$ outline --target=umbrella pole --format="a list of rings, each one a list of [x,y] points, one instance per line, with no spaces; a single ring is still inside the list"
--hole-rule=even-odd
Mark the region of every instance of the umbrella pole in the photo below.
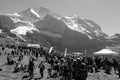
[[[87,63],[87,58],[86,55],[87,57],[86,52],[87,52],[85,48],[85,63]]]
[[[85,54],[85,58],[87,56],[87,52],[85,48],[85,53],[84,51]]]

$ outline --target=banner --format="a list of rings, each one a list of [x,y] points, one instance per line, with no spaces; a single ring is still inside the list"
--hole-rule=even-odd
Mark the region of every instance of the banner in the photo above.
[[[40,45],[38,44],[27,44],[27,47],[33,47],[40,48]]]
[[[67,48],[65,48],[65,51],[64,56],[68,55],[67,54]]]
[[[49,53],[51,53],[53,49],[53,48],[52,46],[49,50]]]

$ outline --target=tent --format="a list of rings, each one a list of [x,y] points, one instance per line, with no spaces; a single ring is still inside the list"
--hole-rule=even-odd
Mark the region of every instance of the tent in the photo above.
[[[78,55],[82,55],[84,53],[77,52],[73,52],[73,54]]]
[[[109,49],[103,49],[97,52],[92,53],[95,55],[118,55],[120,54]]]
[[[27,44],[27,47],[31,47],[40,48],[40,45],[38,44]]]

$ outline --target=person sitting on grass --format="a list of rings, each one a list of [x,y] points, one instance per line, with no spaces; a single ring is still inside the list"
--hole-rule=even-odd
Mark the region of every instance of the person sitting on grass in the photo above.
[[[16,61],[13,73],[15,73],[19,72],[23,70],[23,65],[18,62],[18,64]]]
[[[14,63],[14,59],[13,61],[10,54],[8,54],[7,57],[7,64],[9,65],[13,65]]]

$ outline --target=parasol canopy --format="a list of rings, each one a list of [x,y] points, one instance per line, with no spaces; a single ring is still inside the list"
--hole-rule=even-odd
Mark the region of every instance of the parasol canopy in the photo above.
[[[118,55],[120,54],[109,49],[103,49],[99,51],[92,53],[95,55]]]

